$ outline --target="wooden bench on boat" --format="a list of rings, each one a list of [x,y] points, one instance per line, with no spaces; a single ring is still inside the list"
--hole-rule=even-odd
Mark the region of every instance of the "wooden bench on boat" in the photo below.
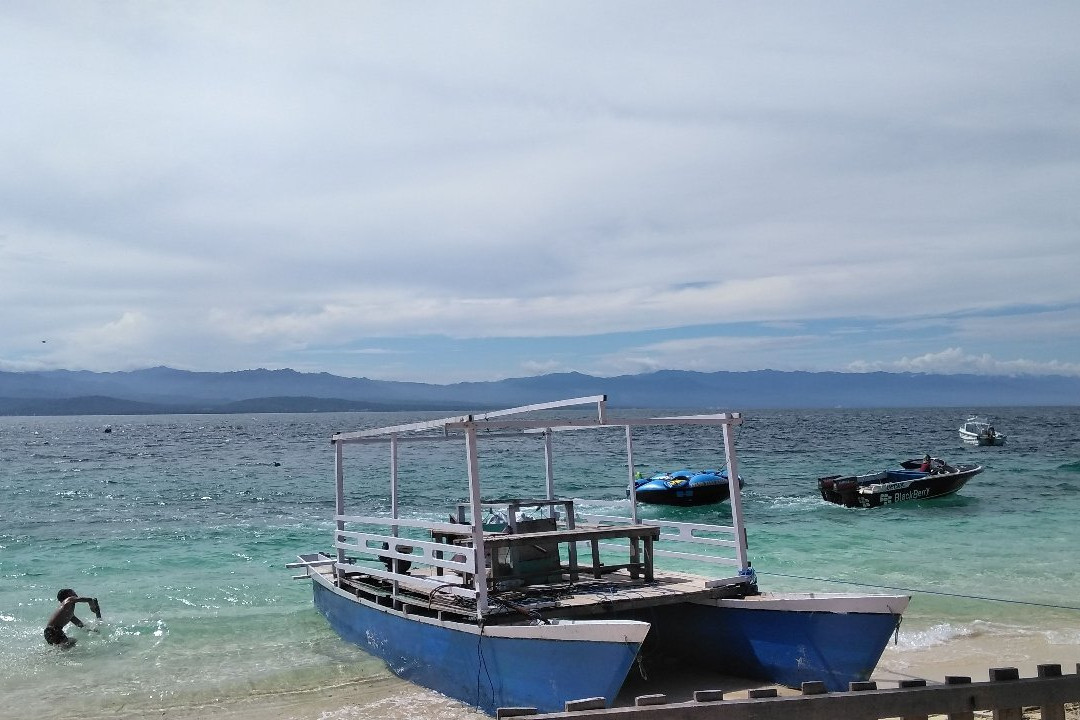
[[[566,499],[508,499],[479,503],[478,510],[498,511],[499,522],[493,526],[485,523],[483,536],[490,589],[511,583],[558,582],[565,573],[573,583],[579,580],[582,568],[577,559],[577,543],[590,543],[591,563],[588,569],[594,579],[624,568],[634,580],[642,576],[650,583],[654,578],[653,542],[660,537],[660,527],[638,524],[576,525],[574,501]],[[471,526],[467,524],[468,503],[459,503],[453,521],[463,526],[459,532],[445,530],[431,531],[432,538],[438,542],[471,547],[474,541]],[[600,554],[600,540],[627,539],[629,543],[629,562],[617,564],[603,564]],[[519,512],[524,508],[548,512],[547,517],[521,518]],[[561,564],[560,545],[567,544],[567,566]],[[566,527],[558,530],[556,517],[561,509]]]
[[[564,574],[573,582],[579,579],[583,567],[577,562],[576,543],[589,542],[591,550],[591,562],[586,570],[595,578],[625,568],[635,580],[642,576],[648,583],[654,580],[653,543],[660,538],[660,527],[627,523],[626,525],[593,525],[562,529],[514,533],[484,531],[484,545],[489,553],[489,582],[493,588],[501,582],[512,579],[527,580]],[[600,540],[627,539],[629,543],[629,561],[621,564],[603,564],[599,549]],[[432,531],[432,536],[436,541],[470,547],[473,542],[471,531],[464,526],[460,532]],[[563,566],[560,559],[559,545],[569,543],[568,564]],[[531,567],[529,563],[545,556],[553,562],[540,562]]]
[[[493,550],[504,547],[508,548],[556,546],[563,543],[589,542],[591,547],[591,573],[594,578],[600,578],[603,574],[626,568],[634,580],[641,576],[649,583],[654,580],[653,557],[653,542],[659,539],[660,530],[657,526],[627,524],[629,525],[584,526],[568,529],[520,534],[485,535],[485,546]],[[629,539],[629,562],[624,564],[602,564],[599,547],[600,540]],[[579,579],[580,566],[575,559],[568,564],[567,571],[572,582]],[[497,578],[495,563],[491,575],[493,580]]]

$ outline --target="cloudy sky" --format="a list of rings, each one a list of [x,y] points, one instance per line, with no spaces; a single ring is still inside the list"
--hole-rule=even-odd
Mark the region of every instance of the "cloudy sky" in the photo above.
[[[261,367],[440,383],[573,371],[605,376],[657,370],[869,370],[1080,375],[1080,4],[1073,2],[333,2],[109,2],[12,0],[0,11],[0,370],[125,370],[158,365],[212,371]]]

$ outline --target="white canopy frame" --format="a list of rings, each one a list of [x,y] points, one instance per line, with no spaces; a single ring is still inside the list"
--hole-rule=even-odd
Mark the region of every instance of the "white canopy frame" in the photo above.
[[[741,573],[749,568],[746,536],[734,434],[734,428],[742,423],[741,413],[730,413],[661,417],[610,417],[607,410],[607,395],[595,395],[513,408],[359,431],[335,434],[332,439],[335,449],[335,501],[337,565],[351,567],[343,546],[354,533],[346,530],[346,516],[343,446],[351,443],[372,444],[386,443],[389,447],[391,516],[394,521],[399,519],[398,449],[401,442],[448,441],[464,439],[469,488],[471,555],[468,564],[473,571],[473,593],[476,597],[477,615],[481,620],[488,610],[487,573],[484,561],[483,503],[478,444],[480,439],[515,437],[533,433],[543,433],[545,493],[548,501],[556,501],[552,436],[557,431],[624,427],[632,524],[640,524],[634,488],[633,428],[654,426],[719,425],[722,429],[724,453],[729,479],[732,526],[734,541],[722,543],[734,546],[735,562]],[[577,418],[525,418],[527,414],[595,404],[595,415]],[[398,524],[414,526],[415,522],[390,523],[391,537],[398,537]],[[391,541],[390,557],[397,556]]]

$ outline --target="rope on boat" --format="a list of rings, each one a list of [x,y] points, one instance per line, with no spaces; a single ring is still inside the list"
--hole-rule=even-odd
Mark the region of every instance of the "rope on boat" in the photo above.
[[[966,599],[1034,606],[1053,609],[1080,611],[1080,607],[1076,606],[1054,604],[1031,601],[1008,599],[924,589],[917,589],[835,579],[819,578],[771,572],[763,572],[758,569],[758,574],[821,582],[844,584],[913,593],[936,595]]]

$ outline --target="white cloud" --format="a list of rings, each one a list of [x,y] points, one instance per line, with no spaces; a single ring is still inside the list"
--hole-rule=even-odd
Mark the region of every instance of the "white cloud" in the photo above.
[[[708,372],[719,370],[742,371],[760,369],[789,370],[805,369],[787,359],[792,354],[819,342],[818,338],[802,335],[780,337],[708,336],[666,341],[630,348],[598,359],[593,372],[600,375],[634,374],[666,369]]]
[[[1034,368],[1072,367],[1080,355],[1073,317],[1015,311],[1035,305],[1070,308],[1080,301],[1073,275],[1080,257],[1074,189],[1080,179],[1078,110],[1063,90],[1080,74],[1080,51],[1071,37],[1080,9],[1061,4],[1026,8],[839,3],[826,10],[789,2],[773,7],[691,2],[680,14],[650,3],[439,7],[330,3],[320,11],[265,2],[154,4],[116,8],[45,1],[0,9],[0,63],[17,70],[0,77],[0,94],[19,112],[0,113],[0,301],[0,363],[113,369],[141,360],[192,367],[305,362],[336,347],[384,346],[383,340],[438,335],[460,339],[562,338],[753,322],[792,336],[777,349],[736,338],[744,351],[679,355],[634,337],[631,352],[600,352],[579,362],[596,367],[668,367],[667,362],[720,369],[765,362],[815,369],[894,360],[849,346],[876,322],[926,324],[945,317],[949,334],[919,346],[917,359],[950,345],[1003,358],[1031,357]],[[113,348],[79,351],[77,339],[97,336],[126,313],[142,318],[141,329]],[[840,318],[852,331],[836,352],[801,338],[808,325]],[[437,372],[403,357],[397,369],[422,379]],[[507,354],[498,375],[529,366]],[[45,331],[70,353],[39,347]],[[994,323],[1013,330],[993,345]]]
[[[905,357],[892,361],[866,362],[859,361],[850,364],[847,369],[854,372],[871,372],[876,371],[939,374],[964,374],[1013,376],[1022,375],[1057,375],[1080,376],[1080,363],[1068,363],[1056,361],[1039,362],[1026,359],[1004,360],[997,359],[988,354],[974,355],[967,354],[960,348],[948,348],[942,351],[909,358]]]

